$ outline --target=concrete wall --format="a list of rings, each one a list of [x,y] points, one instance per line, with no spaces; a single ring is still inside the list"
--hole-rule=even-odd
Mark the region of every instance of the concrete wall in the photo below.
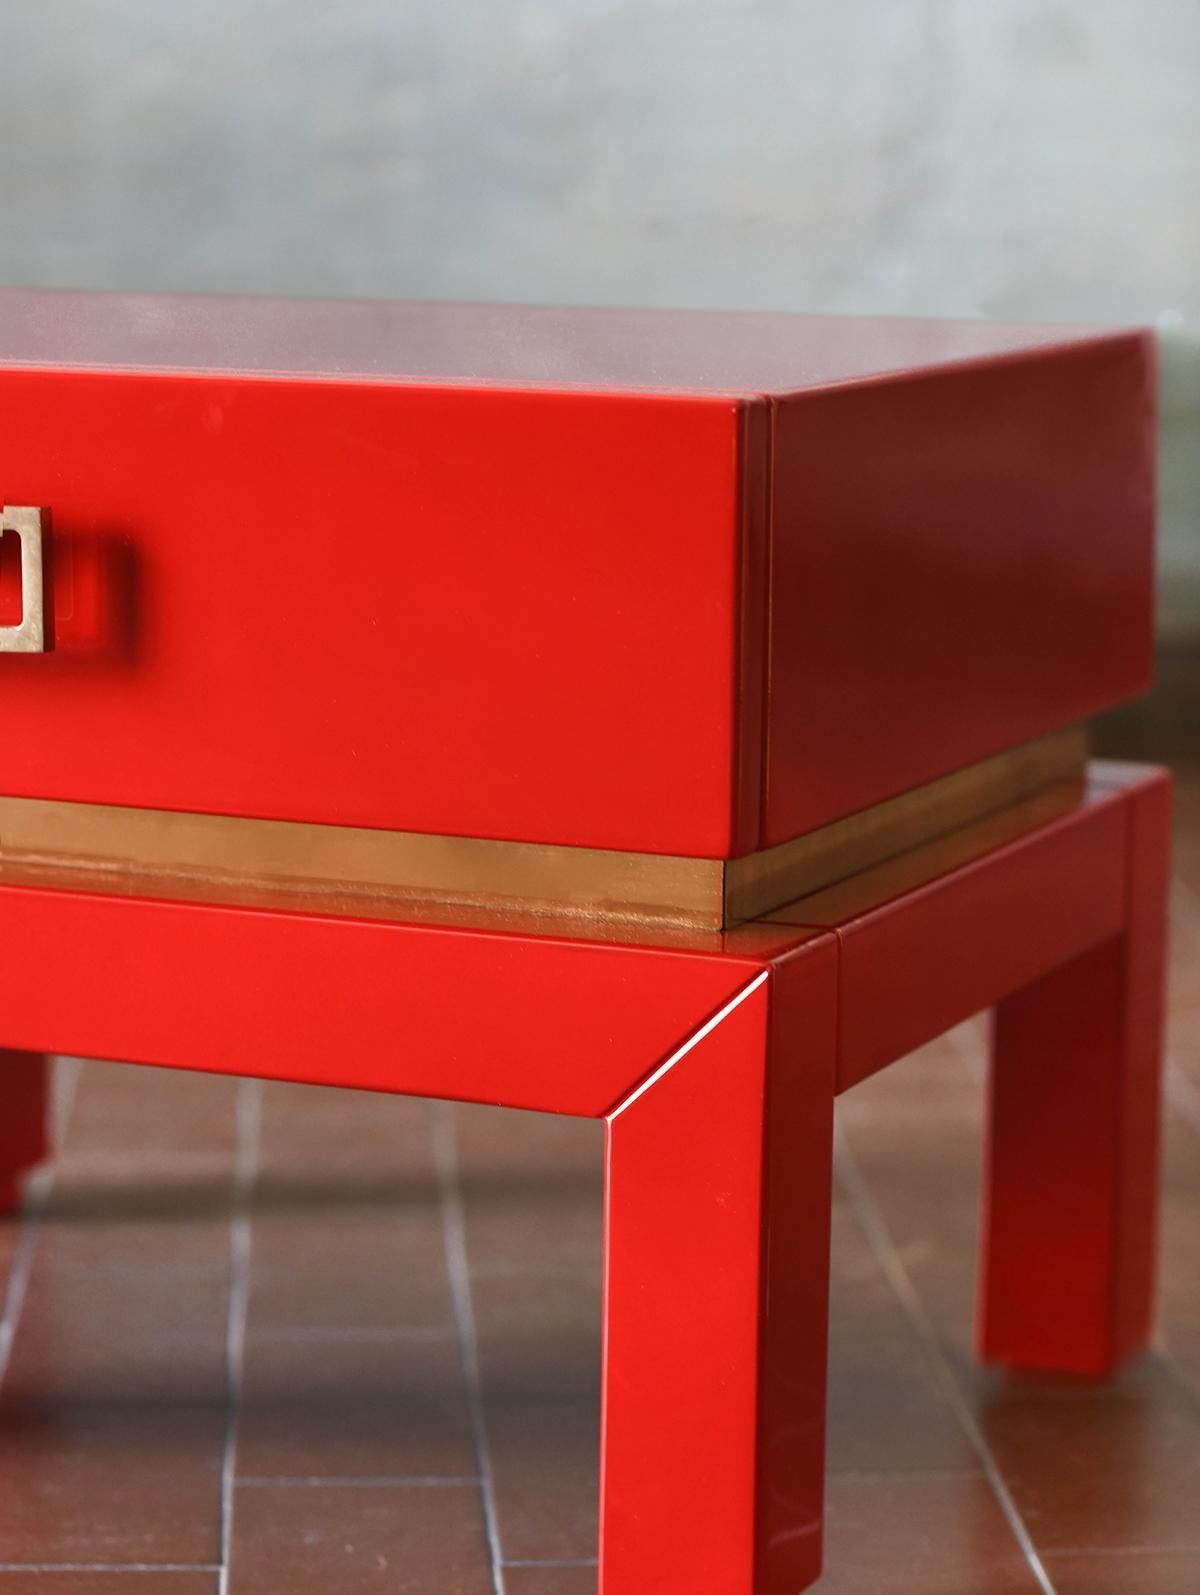
[[[1200,2],[1178,0],[337,0],[2,0],[0,10],[0,283],[710,305],[1145,321],[1173,311],[1178,337],[1200,325]],[[1174,629],[1200,623],[1199,488],[1187,443],[1168,460],[1165,617]]]

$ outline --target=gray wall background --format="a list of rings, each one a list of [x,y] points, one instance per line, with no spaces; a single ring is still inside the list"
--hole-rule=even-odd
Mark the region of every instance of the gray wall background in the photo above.
[[[0,284],[450,297],[1140,321],[1167,316],[1172,332],[1163,545],[1163,623],[1171,634],[1200,626],[1200,343],[1200,0],[336,0],[0,0]]]

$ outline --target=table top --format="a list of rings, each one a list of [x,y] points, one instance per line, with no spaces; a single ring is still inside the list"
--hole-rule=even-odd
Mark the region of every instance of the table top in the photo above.
[[[1062,325],[1009,325],[984,321],[813,316],[779,313],[609,309],[404,302],[0,291],[0,366],[250,373],[559,390],[782,395],[914,370],[967,364],[1021,351],[1087,343],[1106,335],[1106,328]]]

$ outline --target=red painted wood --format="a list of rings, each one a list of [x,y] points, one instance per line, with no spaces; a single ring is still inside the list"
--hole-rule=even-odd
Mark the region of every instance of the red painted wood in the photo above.
[[[1149,337],[1129,333],[1080,347],[900,375],[894,380],[797,395],[779,403],[776,433],[765,843],[776,843],[1132,696],[1149,684],[1153,643],[1154,431],[1153,358]]]
[[[0,1210],[2,1214],[18,1206],[20,1195],[20,1176],[48,1155],[48,1070],[46,1058],[40,1054],[0,1049]]]
[[[735,826],[731,857],[755,851],[761,846],[762,810],[766,771],[766,682],[768,653],[771,507],[770,482],[775,412],[768,403],[756,402],[743,405],[740,444],[742,463],[738,587],[740,632],[739,687],[736,708]]]
[[[1152,1327],[1157,1247],[1171,839],[1171,779],[1165,770],[1129,792],[1128,887],[1122,1087],[1119,1114],[1122,1162],[1114,1258],[1113,1344],[1117,1361],[1132,1355],[1148,1342]]]
[[[1127,828],[1128,892],[1122,932],[1029,984],[1001,1003],[995,1016],[988,1161],[985,1189],[979,1340],[981,1355],[992,1362],[1094,1375],[1106,1373],[1144,1346],[1150,1332],[1154,1277],[1161,1083],[1161,1040],[1170,791],[1165,777],[1151,777],[1127,792],[1121,805]]]
[[[1138,335],[929,322],[312,304],[21,293],[0,296],[0,500],[52,509],[56,652],[6,660],[0,675],[0,792],[714,857],[746,852],[851,811],[1136,691],[1146,676],[1150,631],[1150,344]],[[18,601],[12,549],[0,549],[0,624]]]
[[[739,418],[732,399],[494,391],[194,375],[35,372],[0,371],[3,501],[52,507],[58,624],[55,654],[4,658],[0,679],[0,791],[11,794],[711,856],[732,851],[738,590]]]
[[[0,1006],[8,1045],[550,1109],[608,1118],[603,1595],[710,1589],[717,1595],[793,1595],[818,1571],[832,1101],[839,1048],[843,1084],[1000,997],[983,1340],[989,1357],[1074,1370],[1103,1371],[1144,1341],[1151,1298],[1167,812],[1162,773],[1108,767],[1077,805],[1029,828],[1041,799],[817,898],[816,931],[776,923],[734,933],[705,953],[0,885]],[[8,1167],[40,1156],[41,1115],[22,1092],[43,1078],[39,1063],[0,1054]]]
[[[1118,932],[1124,918],[1124,824],[1120,800],[1095,790],[1070,812],[914,885],[907,871],[919,869],[920,852],[822,895],[819,906],[800,904],[795,912],[813,927],[836,929],[841,947],[838,1090],[844,1090],[1040,974]],[[969,848],[969,829],[927,850],[932,860]],[[871,890],[872,875],[881,883],[878,897]],[[986,837],[993,825],[985,821],[977,830]]]
[[[832,1183],[833,1099],[835,1090],[837,951],[833,938],[806,945],[774,961],[771,974],[762,1209],[763,1236],[758,1385],[756,1595],[793,1595],[820,1571],[824,1505],[826,1374],[829,1315],[829,1200]]]
[[[828,938],[777,967],[770,983],[744,988],[741,1001],[659,1076],[609,1116],[600,1595],[691,1595],[700,1588],[718,1595],[792,1595],[816,1577],[820,1564],[828,1272],[835,959]]]
[[[599,1116],[678,1043],[678,1038],[743,984],[757,962],[659,949],[381,923],[372,921],[0,886],[0,1008],[5,1042],[17,1047]]]

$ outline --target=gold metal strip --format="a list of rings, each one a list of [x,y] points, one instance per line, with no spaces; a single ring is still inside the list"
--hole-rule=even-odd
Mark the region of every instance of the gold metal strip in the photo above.
[[[1087,729],[1079,725],[1029,742],[783,844],[727,862],[724,923],[745,922],[852,875],[1015,802],[1049,784],[1082,776],[1088,753]]]
[[[717,929],[756,917],[1016,801],[1041,787],[1081,774],[1086,757],[1086,734],[1075,727],[997,756],[778,847],[728,861],[0,796],[0,866],[11,875],[12,868],[81,871],[119,891],[135,876],[141,889],[154,880],[171,883],[171,896],[185,895],[188,882],[203,901],[250,887],[257,894],[305,894],[305,901],[334,911],[351,898],[640,924]]]
[[[349,827],[55,801],[2,797],[0,801],[0,859],[237,884],[247,882],[309,891],[356,892],[420,902],[519,907],[561,913],[717,925],[721,924],[723,861]]]

